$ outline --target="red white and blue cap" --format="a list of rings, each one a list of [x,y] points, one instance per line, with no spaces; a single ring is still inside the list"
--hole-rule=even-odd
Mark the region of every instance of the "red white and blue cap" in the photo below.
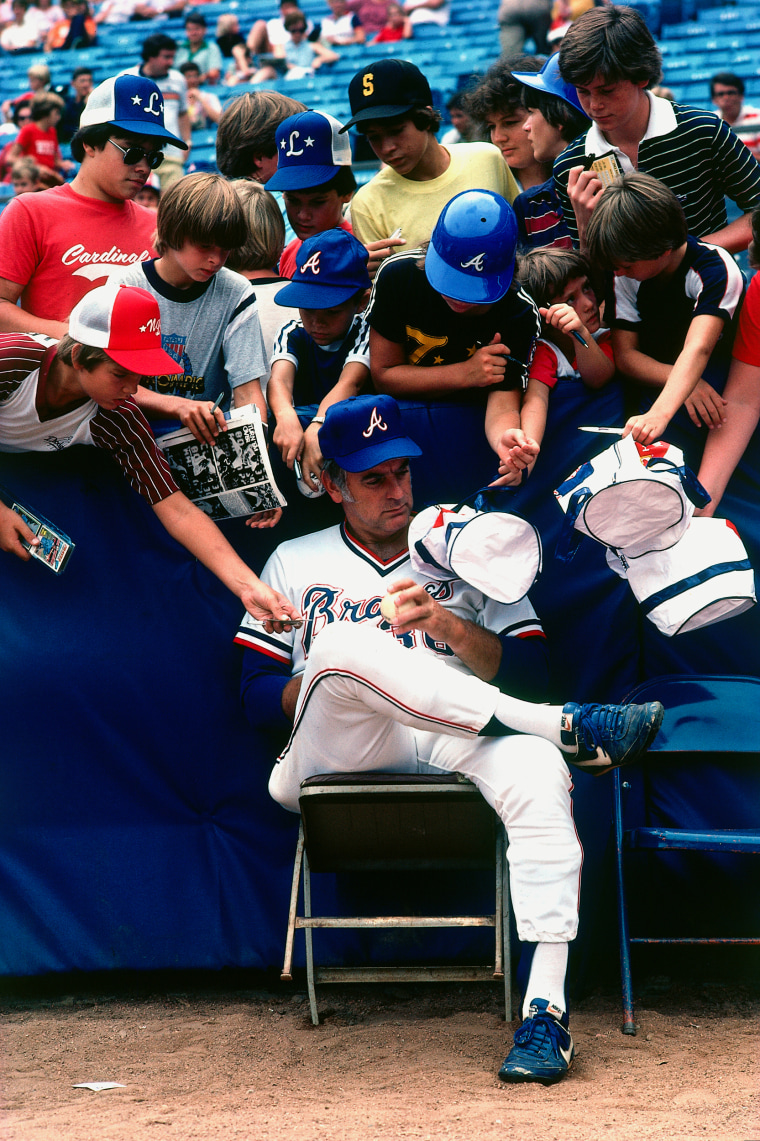
[[[308,110],[288,117],[277,128],[275,136],[278,160],[277,172],[267,181],[267,190],[291,190],[306,189],[319,186],[333,178],[341,167],[350,167],[352,160],[350,141],[347,135],[341,133],[341,123],[331,115],[316,110]]]
[[[389,459],[418,457],[422,454],[421,449],[406,434],[401,411],[395,399],[387,395],[370,394],[350,398],[332,405],[326,410],[325,421],[318,433],[319,446],[324,458],[334,460],[344,471],[363,472]]]
[[[177,363],[161,346],[161,326],[159,305],[155,297],[145,289],[112,283],[90,290],[72,310],[69,320],[69,335],[78,343],[101,349],[115,362],[130,371],[146,375],[178,375],[182,370]]]
[[[311,309],[327,309],[347,301],[361,289],[369,289],[371,284],[367,268],[369,255],[365,246],[346,230],[334,228],[312,236],[303,242],[296,254],[296,269],[290,283],[276,293],[274,300],[277,305]]]
[[[557,52],[548,59],[538,73],[512,72],[512,77],[520,83],[548,95],[558,97],[571,105],[582,114],[587,115],[580,103],[575,87],[563,79],[559,71],[559,53]]]
[[[130,74],[123,74],[108,79],[96,87],[90,95],[80,118],[79,128],[108,124],[131,134],[156,137],[185,150],[189,149],[187,144],[164,127],[164,97],[158,86],[148,77]]]

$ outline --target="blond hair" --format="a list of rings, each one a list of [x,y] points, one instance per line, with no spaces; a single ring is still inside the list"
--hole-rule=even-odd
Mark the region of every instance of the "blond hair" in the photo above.
[[[279,205],[272,195],[259,183],[246,179],[234,180],[230,185],[239,198],[247,220],[248,228],[248,239],[242,246],[232,250],[227,262],[228,268],[242,272],[263,269],[271,269],[277,265],[283,250],[285,239],[285,225]]]

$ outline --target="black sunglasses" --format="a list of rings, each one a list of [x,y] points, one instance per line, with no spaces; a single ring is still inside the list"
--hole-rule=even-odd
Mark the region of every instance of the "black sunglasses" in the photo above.
[[[147,151],[143,148],[139,146],[132,146],[126,149],[115,143],[113,139],[109,138],[108,140],[116,149],[120,151],[123,157],[123,161],[125,165],[135,165],[145,160],[151,170],[155,170],[160,166],[164,159],[164,153],[161,151]]]

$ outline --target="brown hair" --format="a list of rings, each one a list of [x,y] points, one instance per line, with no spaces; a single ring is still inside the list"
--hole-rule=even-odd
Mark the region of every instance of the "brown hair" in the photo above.
[[[158,254],[163,255],[167,249],[180,249],[187,240],[200,244],[212,244],[230,250],[243,245],[248,238],[248,226],[239,198],[228,182],[220,174],[196,173],[184,176],[162,194],[157,214],[157,235],[155,247]]]
[[[221,172],[228,178],[246,177],[251,175],[255,167],[255,160],[261,156],[272,157],[276,154],[275,131],[284,119],[307,109],[304,104],[275,91],[263,90],[239,96],[231,101],[225,108],[218,125],[216,142],[217,164]]]
[[[653,260],[680,246],[686,241],[688,229],[683,209],[672,190],[650,175],[634,171],[617,178],[603,193],[593,211],[587,230],[587,247],[590,261],[602,268],[611,269],[618,265],[641,260]]]
[[[591,273],[589,262],[585,255],[575,250],[540,247],[528,251],[519,258],[516,271],[518,279],[539,306],[549,307],[573,278],[590,277]]]
[[[621,6],[607,6],[588,10],[572,23],[561,43],[559,65],[562,79],[576,86],[582,86],[598,75],[610,83],[628,79],[634,83],[645,82],[647,87],[653,87],[661,77],[661,55],[652,35],[640,14],[632,8]]]
[[[69,366],[74,364],[73,356],[75,347],[80,349],[76,363],[87,371],[91,371],[100,365],[112,360],[102,348],[85,345],[76,340],[67,333],[60,339],[56,352],[56,357]]]

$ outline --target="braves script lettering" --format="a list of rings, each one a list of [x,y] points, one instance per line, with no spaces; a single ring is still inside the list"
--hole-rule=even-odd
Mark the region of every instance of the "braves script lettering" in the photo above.
[[[373,409],[368,427],[362,432],[363,438],[370,438],[376,428],[381,431],[387,431],[387,424],[383,421],[375,407]]]
[[[466,261],[460,263],[461,268],[467,268],[472,267],[479,272],[483,272],[484,266],[485,253],[481,253]]]

